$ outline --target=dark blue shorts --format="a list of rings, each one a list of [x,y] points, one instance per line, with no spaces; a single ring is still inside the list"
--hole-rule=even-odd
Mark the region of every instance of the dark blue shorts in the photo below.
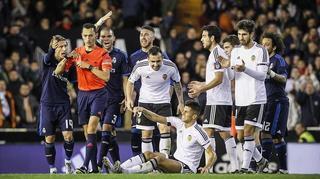
[[[79,125],[81,125],[88,124],[90,116],[96,116],[100,118],[100,120],[102,116],[105,108],[105,104],[107,99],[107,92],[105,88],[89,91],[83,91],[79,90],[77,99],[78,109],[78,115]]]
[[[106,102],[106,107],[104,113],[103,120],[103,124],[109,124],[114,126],[119,118],[120,119],[121,119],[120,114],[120,104],[122,100],[121,99],[113,98],[108,98]]]
[[[286,133],[289,105],[289,101],[287,100],[274,100],[272,101],[268,101],[265,111],[264,122],[263,127],[263,131],[271,134],[273,138],[279,137],[284,137]]]
[[[58,127],[59,127],[61,131],[72,131],[73,129],[73,122],[71,116],[71,108],[70,104],[53,105],[42,103],[40,103],[39,122],[39,135],[44,136],[55,135],[56,129]]]

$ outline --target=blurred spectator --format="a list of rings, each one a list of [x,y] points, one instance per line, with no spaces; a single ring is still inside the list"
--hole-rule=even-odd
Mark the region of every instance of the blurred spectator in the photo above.
[[[8,86],[7,89],[14,94],[18,94],[19,92],[20,85],[23,83],[23,80],[20,75],[16,70],[13,70],[9,72],[9,82],[7,86]]]
[[[20,87],[18,95],[15,96],[16,107],[17,119],[19,121],[19,127],[28,128],[36,128],[36,117],[38,114],[39,103],[37,99],[32,95],[30,93],[30,88],[28,84],[27,83],[23,83]]]
[[[0,97],[1,101],[0,106],[0,128],[4,128],[2,127],[9,128],[7,127],[16,128],[17,126],[18,120],[17,122],[16,117],[15,102],[11,92],[6,90],[6,85],[5,81],[1,80],[0,81]]]
[[[318,126],[320,121],[320,97],[319,93],[315,91],[312,81],[308,81],[305,85],[303,85],[299,92],[298,92],[296,96],[297,100],[301,107],[301,123],[302,123],[306,126]]]
[[[307,131],[303,123],[297,123],[295,127],[295,130],[298,137],[298,142],[301,143],[314,143],[315,141],[315,139],[311,133]]]

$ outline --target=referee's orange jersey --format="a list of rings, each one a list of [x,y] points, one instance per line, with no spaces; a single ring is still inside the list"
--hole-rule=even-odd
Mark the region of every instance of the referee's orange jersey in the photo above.
[[[83,61],[89,64],[94,67],[104,71],[111,70],[112,66],[112,62],[110,57],[105,49],[96,46],[91,52],[87,53],[85,49],[85,47],[80,47],[75,49],[75,50],[79,55],[79,57],[74,59],[68,59],[68,62],[66,63],[65,70],[68,71],[70,67],[78,61]],[[89,70],[87,69],[82,69],[76,66],[77,72],[78,88],[83,91],[89,91],[103,88],[106,84],[107,83],[103,80],[99,78]]]

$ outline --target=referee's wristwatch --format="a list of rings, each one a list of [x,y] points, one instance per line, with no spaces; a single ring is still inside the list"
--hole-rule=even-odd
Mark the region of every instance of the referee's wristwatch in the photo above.
[[[92,65],[89,65],[88,70],[91,71],[92,71],[93,67]]]

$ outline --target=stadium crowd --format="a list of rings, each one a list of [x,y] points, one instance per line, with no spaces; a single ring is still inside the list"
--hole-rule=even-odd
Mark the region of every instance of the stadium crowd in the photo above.
[[[206,72],[206,61],[209,53],[203,49],[198,28],[187,24],[182,32],[178,31],[175,27],[177,21],[175,8],[178,2],[177,0],[168,1],[164,0],[100,0],[59,0],[55,1],[43,0],[2,0],[0,4],[0,95],[1,99],[0,108],[0,128],[35,128],[37,123],[39,101],[41,92],[40,70],[41,66],[38,58],[35,54],[36,47],[40,47],[44,51],[48,51],[48,43],[53,34],[64,34],[67,38],[69,33],[75,33],[72,29],[81,29],[82,24],[86,22],[93,23],[109,11],[113,12],[112,19],[106,22],[107,26],[116,29],[135,28],[147,24],[159,29],[168,55],[176,64],[180,72],[185,101],[189,99],[187,85],[191,80],[204,81]],[[293,1],[285,0],[257,0],[253,1],[247,0],[242,1],[230,0],[223,1],[217,0],[202,0],[202,14],[199,18],[200,26],[208,24],[217,25],[223,30],[221,40],[229,34],[235,34],[235,24],[242,19],[253,19],[257,28],[255,39],[258,43],[263,32],[272,32],[280,34],[286,46],[283,56],[290,67],[286,88],[290,102],[287,128],[292,131],[296,123],[301,122],[306,126],[320,126],[320,120],[320,38],[320,1],[316,0]],[[76,92],[71,86],[69,92],[72,101],[74,118],[76,118]],[[204,105],[205,97],[200,96],[200,102]],[[79,38],[81,33],[76,32]]]

